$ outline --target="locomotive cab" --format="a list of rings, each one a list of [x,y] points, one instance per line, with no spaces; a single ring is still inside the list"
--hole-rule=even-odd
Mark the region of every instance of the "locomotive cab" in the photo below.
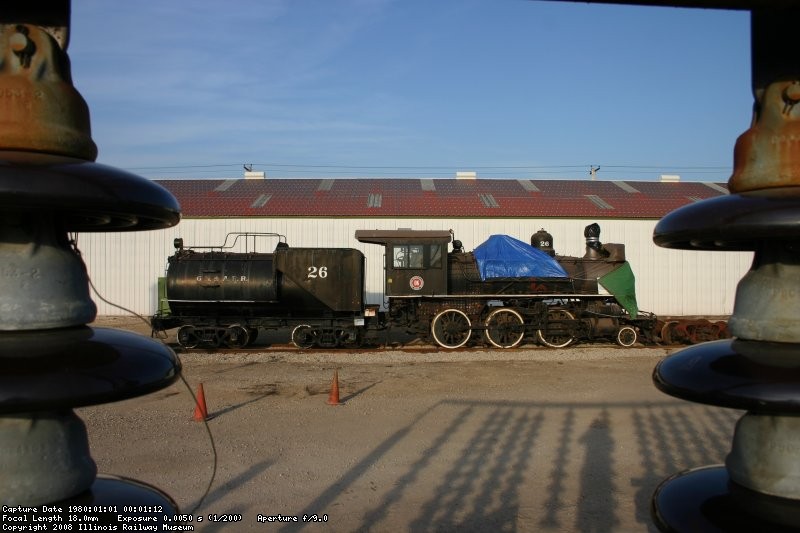
[[[396,230],[356,230],[355,237],[359,242],[378,244],[385,246],[385,296],[392,297],[440,296],[447,294],[447,248],[452,239],[452,232],[439,230],[421,231],[406,229]]]

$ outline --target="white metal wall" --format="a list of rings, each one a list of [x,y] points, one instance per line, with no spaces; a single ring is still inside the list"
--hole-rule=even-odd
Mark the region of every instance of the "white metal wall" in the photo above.
[[[383,247],[359,242],[353,237],[356,229],[394,229],[398,228],[454,230],[456,238],[462,241],[466,250],[471,250],[493,234],[507,234],[529,243],[531,234],[543,228],[552,234],[557,254],[582,256],[585,250],[584,227],[594,221],[582,219],[532,219],[510,218],[487,219],[373,218],[233,218],[228,219],[185,219],[176,227],[158,231],[118,233],[86,233],[78,235],[78,246],[82,252],[94,285],[104,298],[143,315],[152,315],[157,307],[157,278],[164,275],[167,257],[174,252],[173,238],[183,237],[185,245],[220,245],[228,232],[272,232],[285,235],[289,246],[320,247],[347,247],[361,249],[367,257],[367,289],[369,303],[380,303],[383,285]],[[625,243],[627,256],[636,276],[639,308],[661,315],[726,315],[732,312],[736,285],[749,268],[753,253],[679,251],[659,248],[651,240],[657,220],[596,220],[602,226],[601,242]],[[94,297],[100,315],[127,314]]]

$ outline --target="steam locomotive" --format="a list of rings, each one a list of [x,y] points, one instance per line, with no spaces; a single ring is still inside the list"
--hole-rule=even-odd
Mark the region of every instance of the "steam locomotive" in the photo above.
[[[586,253],[582,258],[556,255],[550,234],[543,229],[531,236],[531,245],[504,235],[495,235],[468,253],[450,231],[380,230],[356,230],[356,240],[385,247],[384,306],[365,303],[365,256],[358,250],[350,248],[297,248],[288,246],[284,236],[274,234],[230,233],[221,247],[184,247],[182,239],[175,239],[175,254],[170,257],[162,292],[163,305],[152,320],[154,330],[165,331],[176,327],[178,344],[188,348],[199,346],[243,347],[253,343],[262,329],[290,328],[292,343],[299,348],[357,346],[378,342],[389,328],[403,328],[408,332],[429,337],[437,345],[451,350],[479,342],[499,348],[512,348],[530,340],[558,349],[578,341],[611,340],[623,346],[654,341],[658,321],[653,314],[637,309],[633,275],[622,244],[601,244],[598,224],[585,227]],[[255,243],[266,238],[278,239],[272,253],[257,252]],[[243,239],[245,252],[229,251],[240,246]]]

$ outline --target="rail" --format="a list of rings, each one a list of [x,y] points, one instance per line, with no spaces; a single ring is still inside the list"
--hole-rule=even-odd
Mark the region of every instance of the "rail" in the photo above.
[[[182,250],[185,248],[189,250],[202,250],[221,251],[234,249],[242,238],[244,243],[244,253],[257,253],[256,246],[257,238],[277,238],[279,243],[286,244],[286,236],[278,233],[262,233],[240,232],[229,232],[221,245],[211,246],[185,246],[182,238],[176,238],[174,242],[174,247],[178,250]],[[232,236],[233,238],[232,243],[228,243]],[[249,248],[252,244],[252,250]]]

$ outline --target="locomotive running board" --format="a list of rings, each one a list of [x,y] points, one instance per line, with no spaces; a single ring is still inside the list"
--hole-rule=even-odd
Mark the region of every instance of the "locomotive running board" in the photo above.
[[[560,294],[540,293],[526,294],[506,293],[504,294],[474,294],[452,295],[447,294],[439,295],[400,295],[386,297],[390,299],[465,299],[478,298],[497,299],[520,298],[557,299],[606,299],[613,296],[606,294]]]

